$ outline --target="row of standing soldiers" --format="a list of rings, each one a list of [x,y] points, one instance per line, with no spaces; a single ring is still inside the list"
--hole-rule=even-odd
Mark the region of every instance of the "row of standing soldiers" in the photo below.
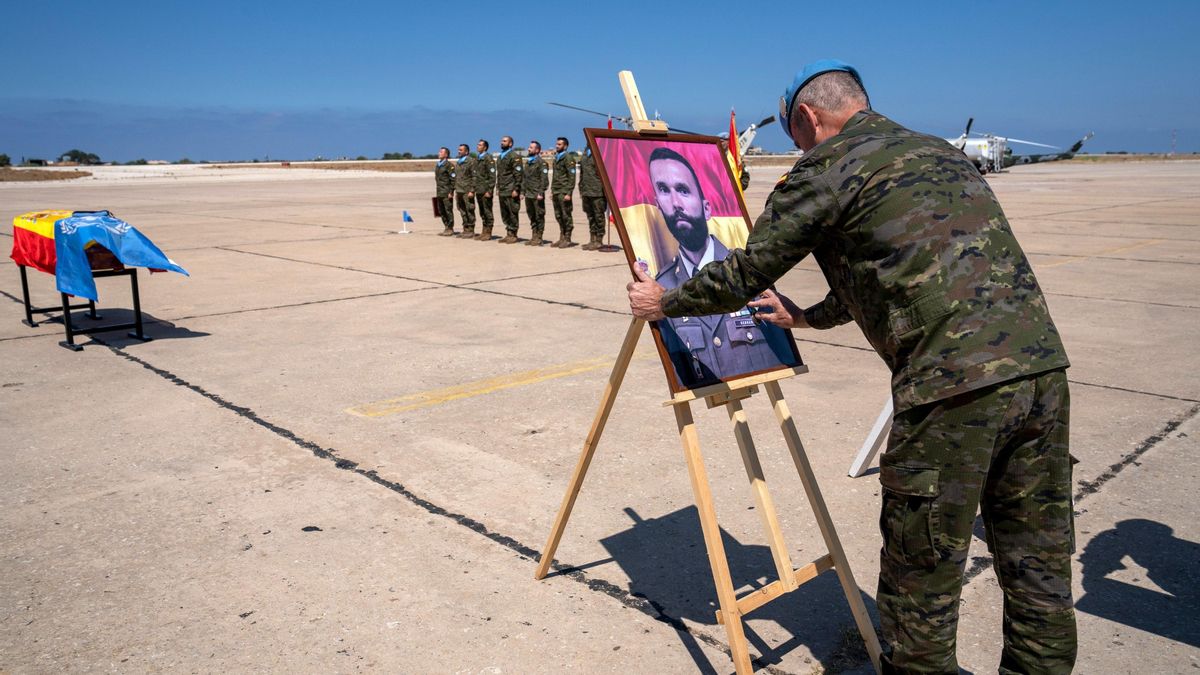
[[[607,204],[591,150],[581,154],[570,151],[568,138],[557,138],[552,168],[541,156],[542,149],[539,141],[531,141],[524,156],[514,150],[512,137],[504,136],[499,154],[490,154],[487,140],[479,140],[476,146],[477,156],[473,156],[466,144],[458,145],[456,159],[450,159],[448,147],[441,147],[435,171],[437,198],[444,229],[440,235],[487,241],[492,239],[494,198],[498,197],[501,218],[507,234],[499,243],[513,244],[518,242],[518,223],[522,197],[531,226],[531,236],[525,245],[540,246],[543,242],[546,209],[545,194],[548,187],[561,236],[550,246],[561,248],[573,246],[572,197],[577,181],[589,227],[590,241],[582,246],[583,251],[600,249],[605,229]],[[455,232],[453,208],[456,204],[463,224],[461,232]],[[475,233],[476,207],[481,224],[480,233]]]

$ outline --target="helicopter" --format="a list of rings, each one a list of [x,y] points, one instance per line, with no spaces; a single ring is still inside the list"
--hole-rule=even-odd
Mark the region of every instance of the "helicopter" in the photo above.
[[[1008,144],[1014,143],[1060,150],[1057,146],[987,133],[973,132],[979,138],[971,138],[974,118],[969,118],[963,133],[956,138],[945,138],[946,141],[960,150],[974,163],[981,173],[998,172],[1015,165],[1070,159],[1077,153],[1084,143],[1094,135],[1091,131],[1064,152],[1023,155],[1014,155]]]

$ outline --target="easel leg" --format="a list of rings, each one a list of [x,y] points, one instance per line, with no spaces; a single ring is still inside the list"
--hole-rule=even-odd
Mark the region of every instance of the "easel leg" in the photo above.
[[[628,329],[601,399],[600,405],[563,499],[550,535],[541,555],[540,561],[534,579],[543,579],[548,572],[598,443],[634,352],[645,322],[639,319],[633,319]]]
[[[689,474],[724,623],[736,672],[740,675],[746,675],[752,672],[748,648],[733,586],[709,484],[689,403],[673,405],[688,467]]]
[[[893,412],[893,400],[889,397],[851,466],[848,473],[850,477],[861,477],[882,447],[887,438],[890,431]]]
[[[820,530],[849,604],[856,623],[876,672],[881,672],[880,656],[881,650],[873,625],[839,539],[800,439],[794,422],[783,396],[781,388],[777,381],[766,383],[765,387],[812,508]]]
[[[762,521],[777,570],[777,576],[780,580],[784,591],[791,591],[798,587],[789,553],[783,538],[774,503],[767,488],[761,464],[753,443],[745,413],[739,400],[732,400],[725,404],[731,421],[758,510]]]

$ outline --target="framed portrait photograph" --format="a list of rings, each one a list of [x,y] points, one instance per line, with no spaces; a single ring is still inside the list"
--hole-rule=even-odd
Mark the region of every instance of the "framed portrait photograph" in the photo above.
[[[594,157],[631,271],[637,266],[669,290],[683,284],[707,264],[724,260],[731,250],[744,247],[752,225],[729,160],[717,137],[679,134],[656,136],[605,129],[584,129],[589,148]],[[778,369],[788,369],[804,365],[791,332],[755,318],[745,306],[734,313],[670,318],[652,323],[652,330],[672,394]]]

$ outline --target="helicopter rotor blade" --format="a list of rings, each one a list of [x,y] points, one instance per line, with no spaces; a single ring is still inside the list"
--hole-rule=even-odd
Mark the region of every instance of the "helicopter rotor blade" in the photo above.
[[[1028,141],[1009,137],[1002,137],[1007,142],[1017,143],[1041,147],[1053,149],[1061,149],[1060,147],[1041,143]]]
[[[760,121],[756,124],[756,128],[761,128],[771,123],[776,121],[774,114]]]
[[[972,116],[968,121],[963,134],[964,137],[970,135],[974,120]]]
[[[627,117],[592,110],[576,106],[554,102],[547,102],[547,104],[555,106],[601,116],[617,120],[627,125],[631,124],[631,119]]]

